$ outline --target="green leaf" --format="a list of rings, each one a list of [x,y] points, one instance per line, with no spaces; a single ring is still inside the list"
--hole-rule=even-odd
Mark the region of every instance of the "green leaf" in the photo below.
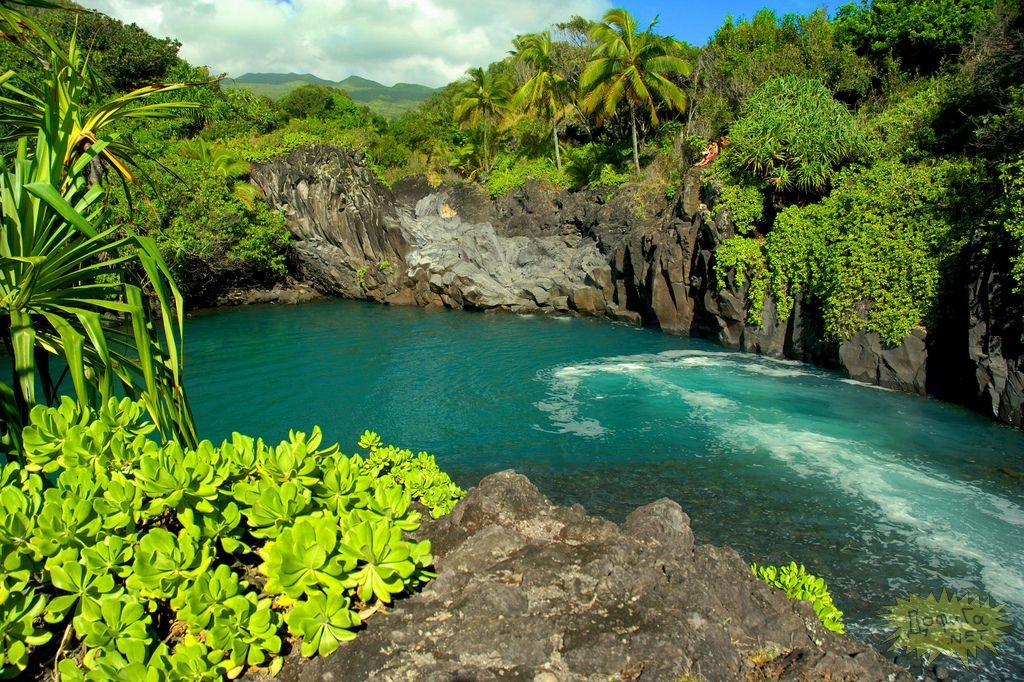
[[[389,604],[392,596],[404,592],[406,580],[415,572],[416,563],[411,557],[412,544],[402,539],[400,530],[382,519],[374,522],[364,521],[345,531],[339,548],[343,556],[357,562],[357,567],[347,579],[347,584],[356,588],[356,595],[367,604],[374,598]]]
[[[335,651],[342,642],[354,639],[357,634],[351,630],[361,624],[358,615],[350,609],[349,598],[339,595],[314,592],[305,599],[296,603],[285,617],[290,633],[302,637],[301,652],[303,656],[310,657],[316,654],[326,656]]]
[[[282,531],[276,540],[267,544],[260,553],[265,560],[260,569],[268,578],[265,590],[270,593],[283,593],[294,600],[305,594],[326,589],[339,594],[345,590],[346,577],[355,565],[355,558],[343,553],[336,553],[339,526],[337,517],[327,513],[317,512],[297,519],[293,526]]]

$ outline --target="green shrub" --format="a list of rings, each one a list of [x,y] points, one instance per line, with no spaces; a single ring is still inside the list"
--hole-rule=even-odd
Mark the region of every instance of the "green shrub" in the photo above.
[[[567,160],[565,171],[570,186],[578,188],[590,185],[612,187],[616,187],[630,181],[632,177],[629,168],[631,150],[625,147],[617,148],[591,142],[578,147],[569,149],[565,153]]]
[[[710,170],[704,174],[705,193],[716,217],[723,210],[728,210],[730,218],[740,234],[748,234],[755,231],[764,219],[765,207],[765,191],[767,187],[763,181],[745,174],[744,177],[736,177],[720,164],[713,164]]]
[[[727,239],[715,250],[715,270],[718,290],[724,289],[728,284],[728,273],[733,272],[735,285],[741,288],[750,282],[747,292],[748,311],[748,323],[760,326],[763,307],[769,284],[769,275],[761,242],[757,239],[737,235]]]
[[[531,179],[548,182],[557,186],[566,186],[566,181],[556,169],[552,161],[545,158],[527,159],[508,156],[502,156],[496,166],[490,173],[486,182],[486,188],[489,194],[493,197],[503,196],[513,189],[522,186],[527,179]]]
[[[848,175],[824,201],[804,207],[792,206],[780,213],[766,241],[766,254],[780,319],[788,317],[794,294],[802,289],[823,306],[826,334],[840,340],[859,330],[875,331],[888,343],[898,343],[914,326],[928,323],[939,295],[942,275],[966,242],[966,223],[957,217],[955,185],[967,183],[973,171],[968,163],[937,162],[908,165],[896,160],[885,160],[860,173]]]
[[[793,189],[806,194],[824,193],[830,185],[835,171],[865,150],[865,141],[858,130],[850,113],[819,80],[786,76],[770,80],[758,88],[746,103],[743,116],[729,130],[729,144],[722,152],[722,162],[738,171],[743,170],[763,179],[772,187],[781,191]]]
[[[842,621],[843,613],[835,607],[824,580],[807,572],[804,566],[792,562],[787,566],[760,566],[755,563],[751,565],[752,573],[772,586],[783,590],[789,599],[810,601],[821,623],[828,629],[841,634],[846,631]]]
[[[323,448],[317,427],[309,435],[293,432],[276,447],[236,433],[218,447],[205,440],[194,450],[150,440],[143,404],[112,399],[98,415],[65,398],[58,408],[35,407],[24,433],[24,463],[10,462],[0,469],[0,548],[5,570],[0,575],[0,678],[56,669],[63,680],[107,679],[234,678],[252,665],[279,670],[283,637],[298,637],[303,655],[331,653],[378,606],[434,577],[429,543],[406,540],[405,533],[418,529],[421,516],[413,502],[422,503],[434,516],[447,512],[464,493],[438,468],[432,456],[383,445],[377,435],[366,431],[360,441],[364,455],[344,456],[335,445]],[[57,634],[64,644],[56,650],[57,661],[32,660],[41,647]]]

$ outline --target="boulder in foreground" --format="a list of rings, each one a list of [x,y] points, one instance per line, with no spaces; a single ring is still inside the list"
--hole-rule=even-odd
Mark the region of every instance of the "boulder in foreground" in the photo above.
[[[372,617],[359,637],[325,659],[288,660],[278,680],[486,680],[499,679],[559,681],[606,680],[801,680],[805,679],[910,680],[908,672],[889,663],[871,647],[824,629],[808,602],[793,602],[752,575],[745,561],[731,549],[695,544],[688,517],[676,503],[663,499],[635,510],[621,526],[586,514],[581,507],[555,507],[524,477],[508,471],[488,476],[447,516],[426,526],[421,533],[432,540],[439,576],[418,595],[399,601],[389,613]]]

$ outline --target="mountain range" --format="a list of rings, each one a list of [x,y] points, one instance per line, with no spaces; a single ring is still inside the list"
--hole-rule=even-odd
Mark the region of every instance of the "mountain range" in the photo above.
[[[281,73],[248,73],[234,78],[227,78],[221,83],[224,88],[244,88],[261,95],[265,95],[275,100],[279,100],[296,88],[308,84],[317,84],[342,89],[355,101],[388,118],[393,118],[414,108],[432,94],[436,90],[420,84],[398,83],[389,87],[372,80],[353,75],[339,81],[326,80],[311,74]]]

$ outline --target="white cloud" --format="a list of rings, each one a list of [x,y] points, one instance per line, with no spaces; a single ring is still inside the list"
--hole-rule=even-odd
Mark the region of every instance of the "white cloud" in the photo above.
[[[485,65],[506,55],[516,34],[543,30],[576,14],[597,19],[610,6],[609,0],[433,0],[84,0],[83,4],[128,23],[135,23],[158,37],[170,36],[182,42],[181,56],[194,64],[209,66],[212,72],[236,76],[248,72],[308,72],[334,81],[356,74],[384,83],[413,82],[436,87],[460,78],[468,67]]]

